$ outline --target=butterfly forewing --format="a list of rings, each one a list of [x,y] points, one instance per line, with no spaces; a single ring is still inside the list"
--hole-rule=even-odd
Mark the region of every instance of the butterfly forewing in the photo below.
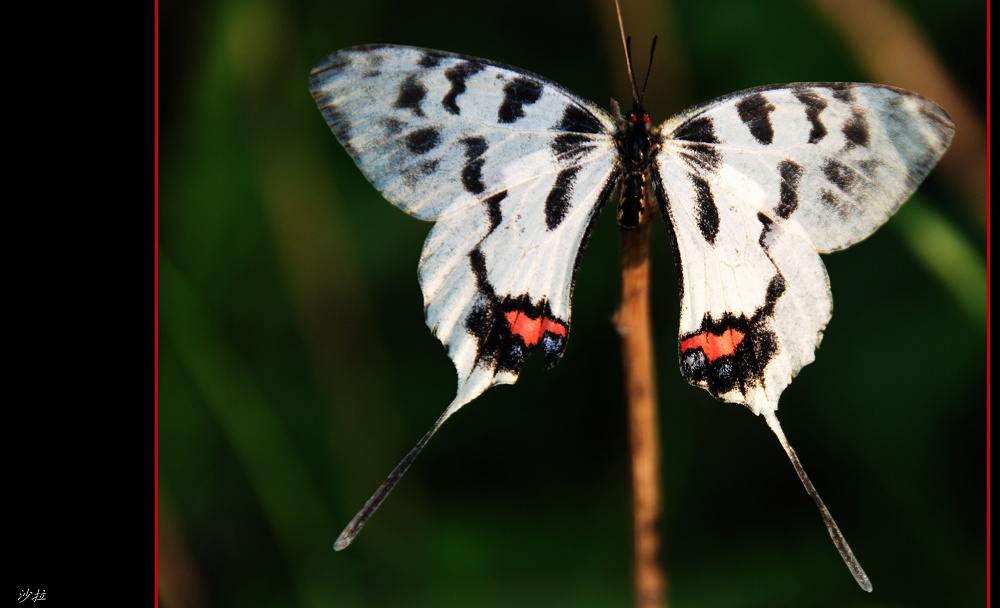
[[[776,409],[779,395],[803,366],[811,362],[833,308],[827,276],[818,254],[844,248],[870,235],[909,197],[947,148],[954,130],[950,120],[936,104],[910,92],[879,85],[829,84],[792,84],[746,90],[703,104],[665,122],[661,129],[661,149],[657,158],[663,205],[672,227],[682,270],[680,341],[682,370],[689,381],[705,387],[719,398],[745,404],[757,413]]]

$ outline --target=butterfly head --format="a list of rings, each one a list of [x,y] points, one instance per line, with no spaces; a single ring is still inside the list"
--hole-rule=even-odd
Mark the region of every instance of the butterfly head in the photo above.
[[[650,121],[649,114],[636,102],[631,110],[624,116],[627,123],[626,131],[623,138],[624,144],[622,151],[626,166],[630,169],[641,169],[645,167],[651,154],[657,147],[655,143],[650,137],[649,129]]]

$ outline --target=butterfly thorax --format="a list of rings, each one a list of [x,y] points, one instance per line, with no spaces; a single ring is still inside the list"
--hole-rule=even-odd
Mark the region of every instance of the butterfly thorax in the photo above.
[[[622,173],[621,186],[617,215],[618,223],[625,228],[634,228],[643,221],[646,211],[646,187],[652,160],[655,156],[658,146],[650,132],[650,120],[647,112],[638,104],[634,104],[632,110],[625,115],[616,141]]]

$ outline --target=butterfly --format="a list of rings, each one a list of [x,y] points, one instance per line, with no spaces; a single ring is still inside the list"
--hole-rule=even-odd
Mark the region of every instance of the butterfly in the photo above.
[[[658,212],[666,220],[680,277],[679,359],[683,377],[721,400],[741,404],[768,422],[820,512],[834,543],[860,585],[870,592],[871,584],[784,435],[776,415],[780,395],[801,368],[812,361],[833,307],[828,278],[819,254],[840,250],[866,238],[890,217],[926,177],[950,144],[955,128],[942,107],[914,93],[881,84],[799,83],[756,87],[705,102],[652,127],[632,75],[632,108],[623,115],[614,101],[610,113],[539,75],[494,61],[429,49],[381,44],[347,48],[325,57],[311,72],[310,89],[331,130],[367,178],[386,199],[416,218],[435,222],[425,242],[418,267],[427,324],[445,347],[458,373],[457,395],[428,432],[396,467],[337,540],[335,550],[345,549],[444,421],[491,386],[516,382],[526,356],[541,348],[547,369],[561,360],[569,336],[571,295],[578,262],[600,211],[616,193],[618,224],[631,229]]]

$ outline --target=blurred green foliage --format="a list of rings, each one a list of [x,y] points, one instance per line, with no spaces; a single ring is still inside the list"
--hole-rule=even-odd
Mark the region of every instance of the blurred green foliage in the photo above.
[[[378,41],[417,45],[477,55],[536,71],[601,104],[628,85],[616,79],[622,55],[598,24],[613,17],[609,2],[503,3],[226,0],[161,4],[160,91],[160,488],[161,606],[626,606],[632,601],[627,452],[618,345],[609,321],[618,301],[617,233],[612,212],[600,220],[575,283],[573,330],[566,356],[553,371],[530,360],[518,384],[490,391],[448,422],[381,510],[348,551],[332,552],[332,540],[453,397],[454,369],[425,324],[415,268],[428,225],[402,215],[365,181],[325,125],[307,90],[308,69],[321,57],[341,47]],[[654,233],[654,303],[665,489],[664,554],[673,606],[983,606],[985,597],[985,231],[959,190],[936,174],[873,239],[827,258],[836,310],[816,359],[784,394],[780,415],[790,439],[868,572],[876,590],[870,596],[856,588],[771,432],[746,410],[716,401],[682,382],[676,360],[677,288],[665,230]],[[765,82],[869,79],[836,32],[808,3],[679,2],[672,6],[672,25],[642,24],[664,35],[651,81],[667,71],[684,75],[652,86],[646,102],[657,121],[691,103]],[[906,2],[901,7],[923,31],[955,82],[982,112],[984,98],[984,7],[978,2]],[[665,106],[651,92],[672,84]]]

